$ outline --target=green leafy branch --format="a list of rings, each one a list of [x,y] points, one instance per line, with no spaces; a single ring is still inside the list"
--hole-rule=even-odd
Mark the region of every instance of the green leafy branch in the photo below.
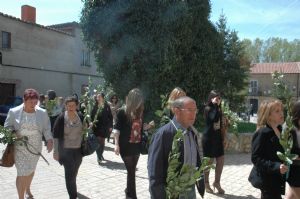
[[[161,101],[161,109],[155,111],[155,115],[159,118],[160,122],[160,126],[162,126],[166,124],[170,121],[171,115],[171,110],[168,106],[168,96],[167,94],[165,95],[160,95]]]
[[[54,112],[57,105],[57,103],[55,99],[53,100],[47,100],[45,105],[46,111],[47,109],[48,116],[52,116]]]
[[[0,125],[0,143],[5,144],[13,144],[17,139],[16,134],[11,131],[11,130]]]
[[[174,137],[172,145],[172,149],[170,153],[168,162],[169,164],[167,172],[167,184],[166,189],[167,197],[170,199],[178,198],[180,194],[181,195],[185,194],[190,191],[195,184],[198,179],[202,176],[203,172],[209,169],[215,167],[211,164],[209,164],[209,158],[204,157],[201,164],[200,168],[196,168],[190,165],[186,164],[182,164],[179,160],[181,154],[180,149],[180,145],[183,141],[183,133],[181,129],[178,129]]]
[[[293,140],[291,135],[290,134],[291,130],[293,129],[293,125],[291,113],[292,109],[292,95],[286,84],[283,79],[284,75],[283,74],[276,71],[272,74],[273,86],[273,96],[279,99],[283,102],[285,108],[286,114],[286,119],[285,123],[286,123],[285,127],[283,131],[280,135],[279,141],[284,150],[284,153],[277,151],[277,155],[281,161],[282,160],[288,166],[293,163],[292,160],[294,160],[299,156],[295,154],[290,153],[293,145]],[[286,177],[288,177],[289,173],[288,172]]]
[[[88,85],[89,86],[85,87],[85,92],[82,96],[81,99],[81,103],[80,103],[84,108],[83,115],[84,113],[83,128],[83,138],[86,139],[87,139],[88,134],[91,129],[96,126],[98,116],[102,111],[104,107],[102,104],[102,106],[98,106],[98,108],[93,120],[92,119],[91,115],[94,107],[96,104],[94,97],[95,94],[101,92],[99,91],[103,91],[103,89],[99,84],[94,90],[93,88],[93,84],[91,78],[89,78]]]
[[[238,116],[234,112],[230,110],[228,103],[225,103],[223,100],[221,106],[223,115],[229,120],[229,123],[232,127],[233,133],[236,135],[238,135],[238,123],[239,119]]]

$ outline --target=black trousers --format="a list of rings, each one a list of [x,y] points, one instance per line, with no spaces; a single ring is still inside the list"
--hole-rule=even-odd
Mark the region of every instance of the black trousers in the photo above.
[[[136,185],[135,178],[136,168],[138,161],[140,155],[134,155],[132,156],[123,156],[122,158],[124,162],[127,172],[127,187],[125,190],[126,198],[130,198],[135,199],[137,198],[136,193]]]
[[[70,199],[76,199],[77,197],[77,187],[76,180],[79,168],[81,164],[82,160],[82,156],[80,148],[78,149],[63,149],[62,157],[61,161],[65,171],[65,180],[66,186],[69,196]]]

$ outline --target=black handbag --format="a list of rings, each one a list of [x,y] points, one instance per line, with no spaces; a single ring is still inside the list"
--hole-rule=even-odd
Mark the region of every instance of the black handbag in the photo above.
[[[81,144],[81,152],[83,156],[91,155],[93,153],[100,147],[100,145],[97,138],[92,132],[88,132],[87,137],[84,137]]]
[[[248,180],[252,185],[254,187],[260,189],[263,187],[263,179],[261,174],[257,168],[258,167],[253,166],[253,167],[248,178]]]
[[[198,192],[202,198],[204,198],[205,190],[204,175],[202,175],[200,179],[197,180],[195,184]]]
[[[149,146],[148,141],[148,133],[142,132],[141,137],[141,148],[140,153],[144,155],[147,154],[148,154],[148,150]]]

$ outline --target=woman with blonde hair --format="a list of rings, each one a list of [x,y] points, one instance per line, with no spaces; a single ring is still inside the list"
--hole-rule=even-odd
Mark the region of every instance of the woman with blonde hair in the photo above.
[[[171,92],[169,96],[167,104],[167,108],[171,109],[171,106],[174,100],[178,99],[179,97],[186,96],[186,92],[182,89],[179,87],[175,87]]]
[[[130,91],[129,92],[126,99],[126,106],[118,111],[116,119],[116,123],[113,130],[115,137],[115,151],[116,155],[120,154],[122,159],[124,162],[127,172],[127,186],[125,190],[126,198],[137,199],[136,191],[136,187],[135,176],[136,168],[140,154],[141,150],[141,136],[143,123],[144,99],[142,93],[139,89],[135,88]]]
[[[283,195],[285,191],[285,181],[283,176],[287,171],[288,169],[278,157],[277,155],[277,151],[283,152],[283,149],[279,142],[279,139],[281,131],[281,126],[284,122],[283,105],[281,101],[277,100],[269,100],[261,103],[258,111],[257,128],[252,140],[252,150],[251,159],[254,166],[250,174],[249,179],[252,185],[261,190],[261,199],[281,199],[281,195]]]

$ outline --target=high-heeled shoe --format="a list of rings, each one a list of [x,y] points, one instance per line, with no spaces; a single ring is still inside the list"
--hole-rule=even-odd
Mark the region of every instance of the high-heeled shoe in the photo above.
[[[218,192],[216,193],[220,194],[224,194],[226,192],[221,188],[220,183],[213,182],[215,183],[213,183],[214,191],[216,188]]]
[[[25,195],[25,199],[34,199],[34,196],[30,193],[26,193]]]
[[[213,191],[210,186],[209,183],[205,183],[205,191],[208,193],[213,193]]]

